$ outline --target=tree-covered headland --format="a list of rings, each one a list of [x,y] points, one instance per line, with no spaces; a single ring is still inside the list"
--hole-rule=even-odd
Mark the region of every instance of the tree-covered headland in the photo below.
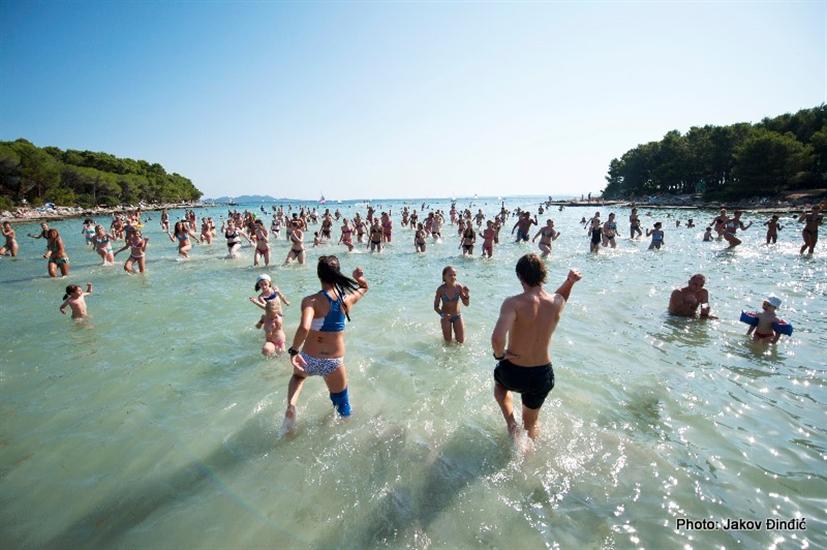
[[[817,107],[762,120],[757,124],[741,123],[725,126],[692,127],[684,135],[676,130],[668,132],[661,140],[639,145],[611,162],[603,195],[606,199],[631,199],[660,194],[683,194],[702,193],[705,199],[732,199],[756,196],[775,196],[791,190],[801,190],[827,187],[827,107],[823,104]]]
[[[15,141],[0,141],[0,208],[6,209],[25,200],[32,204],[52,202],[58,205],[91,207],[99,205],[110,206],[137,204],[141,201],[148,203],[163,203],[197,200],[203,195],[189,179],[176,173],[168,174],[160,164],[126,158],[119,158],[107,153],[75,150],[61,150],[55,147],[38,147],[23,138]]]

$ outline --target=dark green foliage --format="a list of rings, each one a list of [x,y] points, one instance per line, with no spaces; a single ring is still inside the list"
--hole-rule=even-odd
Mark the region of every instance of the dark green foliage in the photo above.
[[[677,131],[668,132],[661,141],[642,144],[627,152],[619,159],[613,159],[610,164],[603,196],[607,198],[632,198],[655,194],[670,194],[703,193],[708,197],[730,198],[774,195],[790,189],[818,188],[827,186],[827,106],[821,106],[764,120],[757,124],[741,123],[725,126],[693,127],[684,135]]]
[[[133,204],[140,202],[175,202],[197,200],[203,195],[188,179],[178,174],[168,174],[160,164],[126,158],[122,159],[106,153],[71,150],[63,151],[55,147],[37,147],[23,138],[12,142],[0,142],[0,205],[6,208],[25,199],[33,205],[49,201],[59,205],[78,205],[88,207],[99,205],[111,206]]]

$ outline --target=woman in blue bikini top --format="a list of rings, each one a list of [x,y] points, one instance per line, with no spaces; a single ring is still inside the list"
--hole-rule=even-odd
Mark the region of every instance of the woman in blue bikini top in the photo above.
[[[330,393],[331,400],[341,416],[350,416],[350,407],[347,391],[347,376],[344,364],[345,347],[344,330],[346,320],[350,320],[349,313],[353,306],[367,293],[368,285],[361,267],[353,270],[353,279],[341,274],[339,261],[336,256],[321,256],[316,270],[322,286],[320,291],[304,298],[301,304],[301,320],[289,350],[293,372],[288,388],[288,405],[285,417],[285,427],[289,430],[295,421],[296,405],[301,389],[307,377],[317,375],[323,377]]]

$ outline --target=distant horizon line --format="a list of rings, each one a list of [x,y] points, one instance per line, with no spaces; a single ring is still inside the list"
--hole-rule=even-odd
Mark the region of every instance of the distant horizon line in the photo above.
[[[343,199],[325,197],[325,203],[336,202],[355,202],[398,201],[406,200],[408,201],[433,200],[451,200],[455,201],[459,200],[468,199],[476,200],[483,199],[491,199],[504,200],[518,198],[543,198],[554,197],[554,195],[526,194],[528,195],[486,195],[443,197],[385,197],[363,198],[351,198]],[[318,203],[321,199],[305,199],[282,197],[274,197],[270,195],[244,194],[233,196],[225,195],[217,197],[202,197],[201,201],[235,200],[246,197],[254,197],[259,200],[294,202],[311,202]],[[576,195],[565,194],[556,196],[561,199],[576,198]]]

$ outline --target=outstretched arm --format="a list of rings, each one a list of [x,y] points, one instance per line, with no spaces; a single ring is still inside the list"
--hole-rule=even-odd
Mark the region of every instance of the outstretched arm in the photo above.
[[[563,283],[557,290],[556,293],[562,296],[566,302],[568,301],[571,291],[574,285],[577,281],[581,280],[582,276],[580,272],[574,270],[570,270],[565,281]]]

